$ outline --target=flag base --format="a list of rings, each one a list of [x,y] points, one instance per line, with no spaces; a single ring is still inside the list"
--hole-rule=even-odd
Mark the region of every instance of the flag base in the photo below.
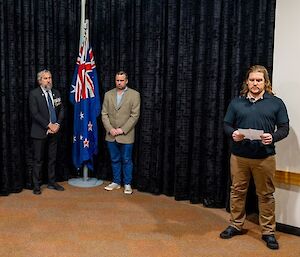
[[[86,188],[95,187],[100,185],[103,184],[103,181],[95,178],[73,178],[68,180],[68,184],[73,186]]]

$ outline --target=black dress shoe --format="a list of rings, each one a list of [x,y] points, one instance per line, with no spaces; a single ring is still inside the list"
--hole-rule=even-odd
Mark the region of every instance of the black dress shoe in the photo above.
[[[41,193],[41,192],[40,188],[34,188],[33,190],[33,194],[38,195],[42,194]]]
[[[279,249],[279,245],[274,235],[263,235],[262,237],[262,241],[263,239],[266,243],[268,248],[272,249],[274,250]]]
[[[63,187],[56,183],[52,184],[50,184],[46,187],[49,189],[51,189],[59,191],[64,191],[65,190],[64,187]]]
[[[239,230],[231,226],[228,226],[220,235],[221,238],[224,239],[228,239],[233,237],[234,236],[238,235],[242,235],[242,231]]]

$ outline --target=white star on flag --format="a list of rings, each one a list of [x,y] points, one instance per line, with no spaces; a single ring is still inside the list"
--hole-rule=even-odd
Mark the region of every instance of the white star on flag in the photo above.
[[[93,131],[93,123],[92,125],[91,121],[89,121],[88,126],[88,131]]]
[[[73,137],[73,142],[76,142],[76,136]]]
[[[80,136],[80,140],[83,140],[83,136],[81,134]]]
[[[84,113],[82,112],[80,112],[80,119],[82,120],[84,117]]]
[[[87,147],[88,149],[89,145],[89,140],[87,140],[87,138],[83,141],[84,147],[85,149]]]
[[[70,92],[71,94],[74,93],[75,93],[75,86],[73,84],[71,85],[72,89]]]

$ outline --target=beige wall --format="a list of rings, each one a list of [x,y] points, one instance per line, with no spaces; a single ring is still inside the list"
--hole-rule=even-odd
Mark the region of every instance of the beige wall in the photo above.
[[[275,31],[274,57],[273,74],[273,89],[277,96],[283,99],[287,107],[290,120],[290,134],[286,139],[276,144],[277,154],[277,169],[292,172],[300,173],[300,31],[299,27],[300,21],[300,0],[277,0],[276,10]]]
[[[300,173],[300,31],[299,27],[300,21],[300,0],[277,0],[276,7],[275,33],[274,54],[273,77],[273,89],[277,96],[283,99],[287,107],[290,120],[290,132],[289,137],[276,144],[277,158],[277,170]],[[276,189],[275,195],[276,203],[276,221],[285,224],[298,227],[300,228],[300,187],[286,184],[279,184]]]

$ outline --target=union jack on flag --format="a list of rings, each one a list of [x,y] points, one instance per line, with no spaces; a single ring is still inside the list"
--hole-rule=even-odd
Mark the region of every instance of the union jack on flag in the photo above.
[[[80,168],[82,165],[86,165],[89,169],[93,170],[93,155],[97,154],[98,150],[98,139],[97,118],[101,111],[101,103],[99,95],[99,89],[95,62],[92,49],[89,45],[88,28],[86,25],[85,30],[85,34],[82,40],[81,43],[73,77],[70,93],[70,101],[74,106],[73,147],[72,155],[73,163],[76,168]]]

